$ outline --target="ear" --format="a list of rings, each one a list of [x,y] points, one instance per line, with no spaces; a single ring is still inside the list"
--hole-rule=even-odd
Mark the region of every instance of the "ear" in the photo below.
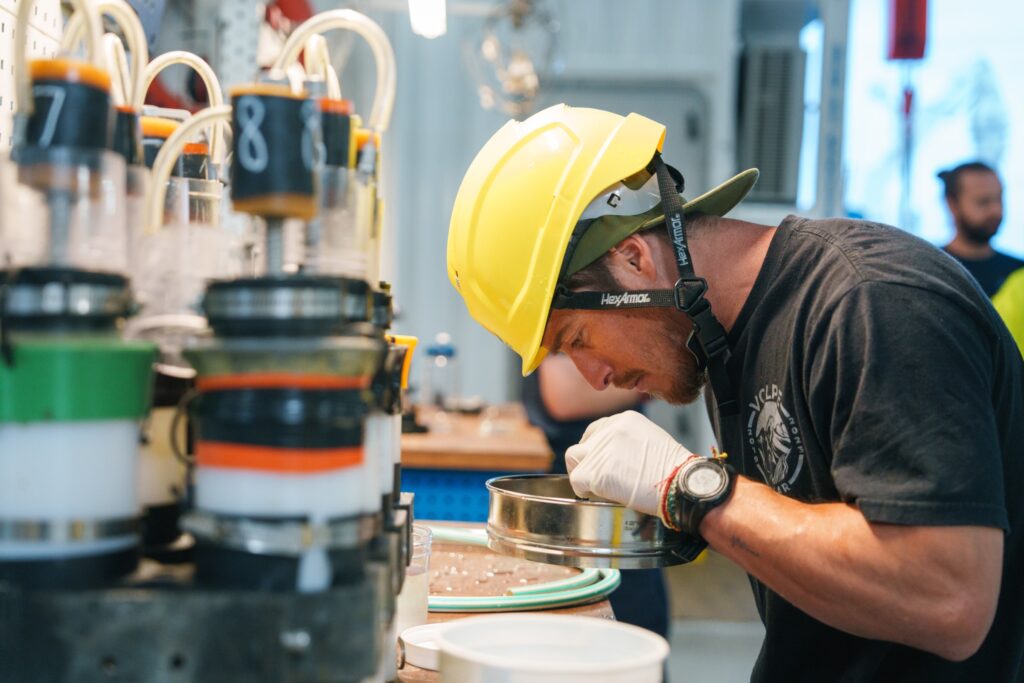
[[[658,276],[656,257],[650,242],[634,234],[626,238],[610,250],[608,266],[618,282],[628,289],[639,289],[652,287]]]

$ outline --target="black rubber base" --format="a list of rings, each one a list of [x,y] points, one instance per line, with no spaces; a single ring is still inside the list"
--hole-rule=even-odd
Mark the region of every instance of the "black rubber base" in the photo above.
[[[143,535],[142,543],[144,547],[168,545],[175,542],[181,535],[179,523],[182,512],[182,506],[177,502],[145,507],[142,523]]]
[[[291,556],[269,555],[258,555],[214,545],[197,539],[193,552],[196,568],[195,583],[206,588],[292,592],[296,590],[298,577],[299,559]],[[335,587],[348,585],[360,581],[364,575],[367,556],[366,548],[355,548],[328,552],[332,573],[331,586]]]
[[[213,281],[208,286],[204,298],[203,309],[217,337],[327,336],[349,334],[382,338],[382,330],[372,325],[371,288],[367,282],[351,278],[299,274],[284,276],[270,276]],[[273,311],[265,311],[263,315],[238,315],[235,311],[225,312],[222,298],[241,292],[256,298],[272,290],[284,291],[293,290],[315,294],[337,295],[337,310],[323,316],[295,315],[288,317],[277,317]]]
[[[71,268],[45,266],[16,269],[0,269],[0,283],[16,287],[41,288],[57,284],[67,288],[77,285],[102,287],[127,292],[128,282],[124,276],[112,273],[89,271]],[[97,331],[114,329],[117,319],[129,313],[126,307],[116,311],[99,310],[85,314],[60,313],[56,314],[40,312],[22,315],[7,313],[5,308],[0,307],[2,322],[9,331]],[[126,294],[119,303],[126,304],[129,300]]]
[[[106,554],[57,560],[0,561],[0,581],[6,581],[25,589],[34,590],[52,590],[57,589],[78,590],[110,587],[135,570],[139,560],[137,547],[131,547],[120,551]]]
[[[385,568],[371,567],[362,581],[346,587],[311,594],[207,590],[194,586],[182,572],[172,571],[158,583],[129,583],[114,589],[75,591],[20,591],[0,582],[0,682],[9,683],[359,683],[372,675],[383,652],[382,619],[389,601],[380,574]]]

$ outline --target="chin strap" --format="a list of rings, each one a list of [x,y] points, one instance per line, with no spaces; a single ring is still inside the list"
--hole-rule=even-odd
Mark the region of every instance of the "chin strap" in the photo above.
[[[660,307],[674,307],[689,317],[694,328],[687,341],[687,347],[697,361],[699,368],[707,371],[721,416],[734,415],[738,410],[734,389],[725,367],[730,355],[726,332],[714,314],[706,297],[707,281],[695,274],[688,246],[682,207],[679,197],[683,178],[675,179],[660,154],[656,154],[648,169],[657,175],[666,225],[673,248],[679,276],[673,289],[657,290],[634,290],[618,292],[572,292],[560,284],[551,307],[560,309],[609,310]]]

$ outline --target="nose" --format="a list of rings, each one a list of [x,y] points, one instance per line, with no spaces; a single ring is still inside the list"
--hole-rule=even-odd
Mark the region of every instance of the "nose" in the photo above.
[[[595,390],[601,391],[607,388],[610,384],[613,373],[613,368],[607,363],[598,359],[594,358],[588,354],[572,353],[570,357],[580,373]]]

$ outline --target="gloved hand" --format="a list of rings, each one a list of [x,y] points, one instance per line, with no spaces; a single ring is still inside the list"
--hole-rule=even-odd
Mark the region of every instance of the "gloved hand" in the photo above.
[[[582,498],[604,498],[649,515],[659,516],[660,496],[674,470],[688,458],[697,457],[649,419],[634,411],[629,411],[597,420],[588,427],[579,443],[566,451],[566,462],[571,484],[576,494]]]

